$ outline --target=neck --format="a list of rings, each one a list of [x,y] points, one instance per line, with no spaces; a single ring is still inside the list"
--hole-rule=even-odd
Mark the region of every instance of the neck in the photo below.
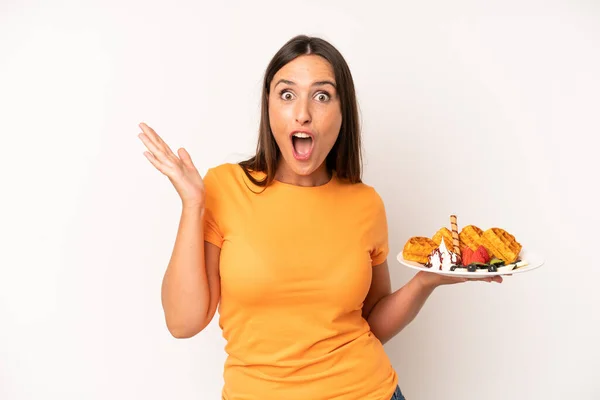
[[[283,183],[297,186],[310,187],[320,186],[329,182],[333,175],[327,170],[325,163],[324,163],[315,171],[307,175],[300,175],[295,172],[282,160],[279,165],[275,175],[275,180]]]

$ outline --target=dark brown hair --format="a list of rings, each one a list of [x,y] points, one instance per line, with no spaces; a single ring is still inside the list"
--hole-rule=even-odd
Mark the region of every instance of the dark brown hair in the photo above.
[[[361,182],[362,163],[360,125],[354,84],[350,70],[344,58],[336,48],[321,38],[299,35],[289,40],[274,56],[266,68],[262,90],[261,113],[258,142],[255,155],[249,159],[239,163],[246,175],[255,185],[267,187],[273,180],[281,153],[271,131],[268,110],[268,101],[271,83],[275,75],[282,67],[296,58],[303,55],[317,55],[322,57],[332,65],[339,97],[342,116],[342,123],[338,137],[326,159],[326,166],[329,171],[335,171],[338,177],[353,183]],[[267,176],[262,180],[258,180],[251,175],[251,171],[262,172]]]

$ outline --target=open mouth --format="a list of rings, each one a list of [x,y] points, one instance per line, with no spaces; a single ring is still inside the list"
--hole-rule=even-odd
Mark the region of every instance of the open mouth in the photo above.
[[[304,132],[294,132],[291,137],[292,141],[292,145],[294,153],[294,157],[299,160],[305,160],[309,158],[311,154],[313,149],[314,141],[313,136],[309,134]]]

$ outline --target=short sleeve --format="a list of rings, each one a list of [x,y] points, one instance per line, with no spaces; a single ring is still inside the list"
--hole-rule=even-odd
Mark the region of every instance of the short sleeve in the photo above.
[[[379,194],[375,191],[375,195],[373,209],[373,223],[371,232],[372,238],[372,249],[371,254],[372,266],[375,266],[385,262],[389,253],[388,230],[387,217],[384,203]]]
[[[221,215],[221,202],[218,200],[221,198],[219,184],[217,177],[215,173],[214,169],[209,169],[203,179],[205,190],[205,201],[204,222],[203,226],[204,230],[204,240],[221,248],[223,243],[224,236],[221,227],[219,223]]]

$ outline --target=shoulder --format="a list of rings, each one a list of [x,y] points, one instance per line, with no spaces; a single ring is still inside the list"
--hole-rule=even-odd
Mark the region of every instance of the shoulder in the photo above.
[[[242,181],[244,173],[240,165],[232,163],[224,163],[209,168],[205,174],[203,179],[205,183],[212,184],[217,184],[222,187],[226,186],[235,185],[235,183]]]
[[[226,192],[231,195],[236,195],[243,194],[254,189],[254,187],[246,175],[246,173],[241,165],[236,163],[224,163],[209,168],[203,178],[205,187],[222,192]],[[260,178],[260,174],[252,173],[253,177]]]
[[[361,182],[352,184],[348,183],[342,185],[349,195],[362,205],[370,207],[379,208],[384,206],[383,198],[376,189],[372,186],[364,182]]]
[[[364,182],[354,183],[343,182],[338,187],[340,190],[337,198],[340,199],[340,204],[344,204],[343,210],[357,217],[372,221],[380,221],[386,219],[386,209],[383,198],[377,190],[372,186]]]
[[[237,170],[241,170],[238,164],[230,163],[225,163],[209,167],[205,175],[208,176],[212,176],[222,178],[230,177],[235,176]]]
[[[349,202],[349,209],[344,209],[351,214],[351,218],[360,222],[360,227],[367,236],[371,240],[375,249],[379,249],[384,255],[387,254],[387,243],[388,225],[386,208],[382,197],[375,187],[363,182],[350,184],[343,185],[348,192],[343,195],[344,202]],[[377,265],[386,259],[378,255],[374,261]]]

